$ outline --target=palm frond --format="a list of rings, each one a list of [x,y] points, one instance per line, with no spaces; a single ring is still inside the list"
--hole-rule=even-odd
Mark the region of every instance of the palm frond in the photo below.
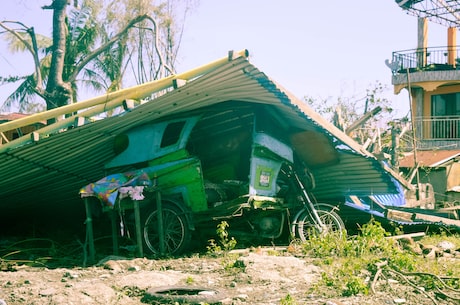
[[[89,81],[89,83],[98,83],[94,85],[93,86],[94,89],[102,89],[107,88],[106,76],[105,78],[104,75],[99,74],[96,70],[90,69],[89,68],[83,70],[84,79]]]
[[[5,84],[9,84],[17,82],[21,80],[23,80],[27,78],[27,76],[12,76],[4,77],[0,76],[0,86]]]
[[[87,7],[83,7],[82,9],[73,9],[70,14],[71,15],[68,21],[69,33],[66,40],[66,45],[65,64],[63,74],[63,79],[67,80],[70,76],[74,74],[79,62],[81,62],[87,55],[91,53],[91,49],[94,45],[98,37],[98,28],[90,14],[91,10]]]
[[[84,31],[86,25],[90,17],[91,12],[89,7],[83,7],[80,9],[71,9],[69,15],[69,36],[70,40],[74,41],[78,39],[83,31]]]
[[[51,63],[52,58],[51,54],[47,54],[47,55],[43,57],[40,61],[40,71],[42,75],[42,78],[47,78],[49,74]]]
[[[35,86],[35,80],[33,75],[25,76],[25,79],[12,94],[10,94],[4,102],[1,109],[9,109],[13,106],[18,106],[20,111],[24,110],[28,104],[32,101],[34,101],[34,97],[36,97],[36,94],[34,90]]]
[[[8,49],[11,53],[15,53],[27,51],[25,44],[21,41],[14,35],[8,32],[4,34],[4,39],[8,45]],[[43,51],[52,46],[52,39],[46,36],[38,34],[35,34],[36,38],[37,46],[39,51]],[[26,32],[18,31],[17,33],[22,39],[30,44],[33,44],[30,35]]]
[[[52,43],[52,38],[49,37],[44,35],[39,34],[35,34],[37,43],[38,51],[44,53],[42,54],[46,54],[46,50],[52,47],[53,41]]]
[[[26,47],[23,42],[19,40],[16,36],[9,32],[7,32],[3,36],[8,45],[8,51],[12,53],[16,53],[23,52],[27,50]],[[17,35],[19,36],[30,44],[31,43],[31,39],[29,35],[25,32],[23,32],[17,31]]]
[[[85,79],[87,80],[82,80],[78,82],[82,84],[87,88],[91,88],[94,91],[99,93],[108,91],[107,90],[107,85],[96,80],[92,79]]]

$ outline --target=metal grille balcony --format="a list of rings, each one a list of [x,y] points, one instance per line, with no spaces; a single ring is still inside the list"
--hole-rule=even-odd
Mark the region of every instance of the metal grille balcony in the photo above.
[[[414,119],[414,125],[416,133],[418,139],[425,140],[433,139],[434,140],[460,140],[460,116],[448,116],[442,117],[436,116],[434,117],[418,117]]]
[[[391,65],[394,74],[399,73],[407,73],[407,71],[411,72],[426,71],[455,70],[460,64],[460,46],[453,46],[449,47],[435,47],[397,51],[393,52]]]

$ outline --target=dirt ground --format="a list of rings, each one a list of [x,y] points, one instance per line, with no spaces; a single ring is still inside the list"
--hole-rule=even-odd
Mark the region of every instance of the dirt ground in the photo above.
[[[0,274],[0,305],[28,304],[32,305],[53,304],[121,304],[125,305],[136,304],[230,304],[282,304],[286,305],[301,304],[349,305],[356,304],[434,304],[432,300],[416,292],[414,288],[397,281],[392,281],[391,287],[379,288],[375,292],[365,296],[342,297],[338,296],[325,298],[318,289],[311,289],[321,277],[321,270],[311,257],[299,257],[287,251],[261,248],[250,250],[243,250],[229,255],[214,257],[197,255],[184,258],[157,260],[144,258],[128,259],[121,257],[109,256],[103,259],[96,265],[90,267],[56,268],[52,269],[38,266],[15,265],[6,270],[5,264]],[[165,297],[178,291],[183,297],[172,297],[169,302]],[[455,304],[440,300],[437,304]]]

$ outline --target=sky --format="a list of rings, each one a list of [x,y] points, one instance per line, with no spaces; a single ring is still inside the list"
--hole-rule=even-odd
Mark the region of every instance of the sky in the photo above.
[[[391,82],[391,71],[385,64],[385,59],[391,59],[392,52],[416,48],[417,42],[417,18],[407,14],[392,0],[334,0],[326,1],[286,0],[282,1],[266,0],[199,0],[187,18],[176,69],[180,73],[226,56],[229,51],[247,49],[250,55],[249,59],[252,64],[299,98],[310,97],[318,100],[335,99],[342,97],[359,99],[366,96],[366,89],[373,88],[373,84],[380,82],[389,88],[383,96],[391,100],[397,116],[401,117],[407,114],[409,107],[408,94],[406,90],[394,96]],[[0,20],[22,20],[26,25],[35,27],[36,32],[51,36],[51,11],[41,11],[40,7],[52,0],[17,0],[1,3]],[[33,73],[32,59],[10,54],[5,47],[5,42],[0,38],[0,76]],[[447,45],[447,28],[430,22],[428,28],[428,45],[432,47]],[[10,86],[0,86],[0,102],[14,89]]]

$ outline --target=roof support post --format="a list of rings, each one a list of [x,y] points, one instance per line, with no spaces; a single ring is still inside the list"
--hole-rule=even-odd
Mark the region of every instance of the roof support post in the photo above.
[[[143,249],[142,230],[141,225],[140,212],[139,201],[135,200],[133,200],[134,212],[135,220],[136,240],[138,253],[138,257],[143,257]]]
[[[449,27],[447,30],[448,36],[448,41],[447,48],[448,46],[447,55],[447,63],[455,68],[456,66],[457,49],[456,44],[457,28],[453,27]]]
[[[95,261],[95,254],[94,237],[93,232],[92,215],[90,206],[90,202],[87,196],[86,198],[85,196],[84,201],[86,213],[86,231],[87,239],[89,250],[89,262],[92,263]],[[86,254],[86,247],[87,245],[85,243],[84,247],[85,247],[84,251]]]
[[[428,25],[427,18],[418,18],[418,31],[417,52],[417,56],[416,60],[417,68],[421,68],[426,66],[427,64],[427,47],[428,29]]]

